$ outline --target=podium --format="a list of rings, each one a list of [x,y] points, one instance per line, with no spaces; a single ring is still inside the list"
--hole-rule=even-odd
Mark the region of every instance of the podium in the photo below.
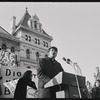
[[[74,74],[69,73],[65,72],[61,72],[59,73],[47,83],[46,83],[44,87],[47,88],[54,88],[56,92],[56,97],[59,98],[79,98],[79,92],[78,91],[76,79]],[[81,91],[82,87],[83,89],[85,85],[85,78],[86,77],[82,76],[77,75],[79,86]]]

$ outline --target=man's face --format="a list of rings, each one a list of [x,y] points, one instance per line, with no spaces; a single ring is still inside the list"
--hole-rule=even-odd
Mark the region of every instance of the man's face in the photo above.
[[[99,72],[99,67],[96,67],[96,71]]]
[[[55,58],[57,55],[57,53],[52,47],[49,52],[49,57],[51,58]]]

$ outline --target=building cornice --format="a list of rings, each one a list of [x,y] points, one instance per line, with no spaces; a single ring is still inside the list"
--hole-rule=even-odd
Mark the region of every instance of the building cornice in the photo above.
[[[32,59],[28,59],[23,57],[20,57],[20,61],[24,61],[30,63],[37,64],[37,61]]]
[[[25,44],[26,46],[26,44],[39,49],[41,50],[41,49],[45,51],[48,51],[48,47],[47,49],[40,47],[39,47],[35,45],[29,44],[25,42],[21,41],[21,43]]]
[[[43,37],[50,39],[52,41],[53,40],[52,36],[48,36],[41,33],[37,31],[36,31],[33,29],[28,28],[22,25],[18,25],[20,26],[15,30],[14,34],[15,33],[21,28],[26,30],[29,31],[34,32],[37,36],[37,34],[41,36],[45,36]]]
[[[4,34],[0,32],[0,37],[14,41],[20,43],[19,39],[16,39],[16,37],[5,34]]]

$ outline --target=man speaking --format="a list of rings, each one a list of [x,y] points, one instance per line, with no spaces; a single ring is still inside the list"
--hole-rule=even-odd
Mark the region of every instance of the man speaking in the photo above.
[[[40,58],[38,62],[37,70],[38,84],[38,98],[56,98],[56,91],[55,93],[54,89],[50,88],[44,88],[44,85],[58,74],[59,72],[64,71],[61,65],[58,61],[55,60],[56,56],[57,56],[58,50],[56,47],[53,46],[49,48],[48,51],[48,56],[44,58]]]

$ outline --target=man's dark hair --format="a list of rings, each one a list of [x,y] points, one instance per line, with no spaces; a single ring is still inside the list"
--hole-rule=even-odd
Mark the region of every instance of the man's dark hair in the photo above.
[[[53,46],[49,48],[48,51],[49,53],[50,49],[54,49],[57,53],[58,51],[57,47]]]

